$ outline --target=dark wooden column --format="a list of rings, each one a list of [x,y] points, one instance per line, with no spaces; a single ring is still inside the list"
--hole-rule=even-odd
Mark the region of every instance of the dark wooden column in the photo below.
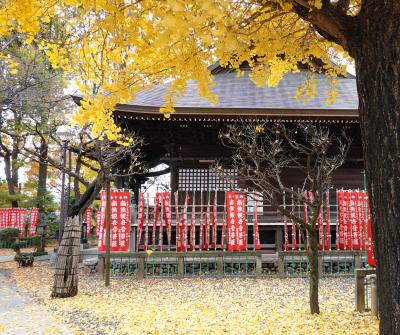
[[[171,190],[172,192],[176,192],[178,190],[179,184],[179,167],[177,162],[171,162],[170,168],[171,166],[170,178]]]
[[[283,227],[279,226],[277,226],[275,232],[275,245],[276,251],[282,251],[283,249]]]

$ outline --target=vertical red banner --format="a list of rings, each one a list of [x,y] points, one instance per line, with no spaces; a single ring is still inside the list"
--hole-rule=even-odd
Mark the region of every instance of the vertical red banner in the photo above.
[[[92,219],[93,208],[89,207],[85,210],[83,217],[83,221],[87,224],[87,236],[90,236],[91,227]]]
[[[152,247],[153,251],[155,247],[156,234],[156,230],[158,222],[159,215],[159,211],[161,207],[161,203],[162,193],[157,192],[156,195],[154,205],[153,221],[152,234]],[[161,225],[162,227],[162,222]]]
[[[101,222],[101,212],[100,207],[96,212],[96,229],[95,234],[98,238],[99,234],[99,229]]]
[[[182,212],[182,216],[181,239],[181,251],[187,251],[187,209],[188,205],[189,197],[190,196],[186,195],[184,205]]]
[[[228,250],[246,250],[247,247],[246,230],[247,225],[246,220],[246,200],[245,195],[233,192],[226,192],[227,210],[227,214],[228,236]]]
[[[139,193],[138,212],[138,236],[137,238],[138,250],[140,250],[142,243],[142,235],[144,224],[145,217],[144,208],[144,196],[142,192]]]
[[[258,205],[255,193],[254,195],[254,215],[253,213],[254,219],[253,234],[254,246],[254,250],[260,250],[260,240],[259,236],[258,219]]]
[[[28,232],[29,236],[33,236],[37,233],[36,232],[38,221],[38,208],[31,208],[30,210],[29,223],[29,227]]]
[[[130,192],[125,192],[116,191],[110,193],[111,211],[110,215],[111,219],[110,226],[110,251],[127,251],[129,247],[130,214]],[[104,206],[104,210],[101,211],[101,225],[99,231],[99,242],[98,251],[105,251],[106,247],[105,242],[106,220],[105,206],[106,198],[105,192],[101,192],[102,207]]]
[[[145,235],[144,242],[145,248],[146,250],[149,243],[148,239],[149,235],[149,223],[150,209],[149,194],[147,194],[146,203],[146,208],[145,225]]]
[[[116,251],[127,251],[129,247],[130,220],[130,192],[115,192],[115,196],[117,199],[117,211],[119,219],[119,222],[117,222],[118,231]]]
[[[284,222],[284,235],[285,247],[285,251],[288,251],[289,249],[289,239],[288,224],[287,220],[286,215],[283,216]],[[286,198],[284,193],[283,195],[283,205],[286,210]]]
[[[227,211],[226,209],[227,203],[226,197],[226,193],[223,195],[225,196],[224,203],[225,204],[224,207],[225,207],[224,214],[222,218],[222,223],[221,240],[221,249],[224,250],[225,250],[226,245],[225,241],[226,235],[225,230],[226,232],[227,226],[226,228],[227,222],[227,217],[225,216]]]
[[[338,235],[338,241],[336,241],[337,247],[337,249],[341,249],[340,250],[344,249],[345,245],[345,222],[344,215],[345,211],[344,200],[344,196],[343,191],[339,191],[337,192],[337,196],[338,202],[337,200],[338,221],[338,232],[337,237]]]
[[[3,216],[4,210],[5,209],[0,209],[0,230],[5,228],[4,215]]]
[[[292,248],[293,250],[297,249],[297,240],[296,225],[294,221],[292,223]],[[295,209],[294,198],[292,194],[292,196],[292,214],[294,214]]]
[[[211,199],[208,199],[208,201],[206,209],[205,220],[204,231],[205,236],[204,241],[204,248],[205,250],[209,250],[210,242],[210,204],[209,200]]]
[[[246,196],[247,195],[243,194],[236,193],[237,211],[237,234],[238,250],[246,250],[247,248],[247,238],[246,233],[247,235],[246,208]]]
[[[180,219],[179,212],[179,205],[178,200],[179,202],[178,193],[177,191],[174,195],[175,197],[175,206],[176,226],[176,249],[179,253],[182,249],[182,239],[181,241],[182,236],[181,231],[182,227],[182,223]]]
[[[365,206],[365,196],[363,191],[360,191],[358,195],[358,218],[360,230],[360,246],[361,250],[365,250],[366,248],[366,233]]]
[[[344,209],[344,220],[345,224],[344,227],[345,245],[345,249],[350,250],[352,249],[352,245],[351,226],[351,205],[350,201],[351,197],[350,192],[346,191],[345,190],[343,197],[345,211]]]
[[[233,192],[227,192],[226,195],[226,206],[227,216],[226,214],[227,222],[227,249],[228,251],[235,250],[237,245],[236,232],[235,226],[236,224],[236,216],[237,211],[235,199],[235,193]]]
[[[217,191],[215,191],[214,194],[214,198],[212,214],[212,230],[211,247],[212,249],[216,249],[217,233]]]
[[[192,209],[191,216],[190,235],[190,243],[189,248],[192,252],[195,248],[195,241],[196,223],[196,208],[195,195],[195,191],[193,191]]]
[[[164,192],[162,197],[163,209],[163,217],[165,228],[167,235],[168,245],[170,248],[171,240],[171,231],[172,227],[171,222],[171,216],[170,193],[168,192]]]
[[[106,192],[101,192],[100,195],[100,206],[96,214],[96,234],[99,238],[99,246],[104,246],[105,244],[105,233],[104,229],[105,225],[106,197]]]
[[[360,225],[358,209],[359,209],[358,202],[359,202],[358,198],[359,192],[355,191],[351,192],[350,193],[350,215],[351,227],[352,249],[355,250],[360,250],[361,245],[360,236]]]
[[[20,209],[17,209],[18,216],[17,223],[18,227],[20,230],[20,236],[23,237],[25,233],[26,217],[26,209],[22,208],[18,208]]]
[[[330,230],[329,208],[329,191],[326,191],[325,196],[325,242],[324,244],[325,250],[329,250],[331,249]]]
[[[318,248],[319,250],[323,250],[324,246],[324,238],[323,233],[324,235],[323,222],[322,218],[323,216],[323,206],[321,206],[317,222],[318,226]]]
[[[371,266],[375,267],[376,263],[374,253],[374,248],[373,235],[371,218],[370,211],[370,204],[368,195],[366,195],[367,207],[367,234],[368,238],[367,245],[367,256],[368,264]]]

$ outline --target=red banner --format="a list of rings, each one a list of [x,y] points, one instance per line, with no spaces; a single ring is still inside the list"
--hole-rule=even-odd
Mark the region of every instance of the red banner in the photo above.
[[[358,204],[359,200],[358,198],[359,192],[350,192],[350,215],[351,227],[352,249],[355,250],[360,250],[361,246],[360,235],[360,230],[361,222],[358,220],[360,219],[358,211],[359,210],[359,206]]]
[[[142,192],[139,193],[138,213],[138,237],[137,242],[138,246],[138,250],[140,249],[142,242],[141,244],[142,239],[142,235],[144,224],[145,215],[144,210],[144,196]]]
[[[294,221],[292,224],[292,248],[293,250],[297,249],[297,238],[296,225]],[[292,212],[294,215],[294,210],[295,206],[294,203],[294,199],[292,196]]]
[[[210,203],[208,202],[206,210],[205,220],[205,224],[204,226],[205,230],[204,247],[205,250],[209,250],[210,242]]]
[[[90,236],[91,227],[92,219],[93,208],[89,207],[88,207],[84,213],[83,217],[83,221],[87,224],[87,236]]]
[[[110,197],[111,205],[110,240],[110,251],[127,251],[129,247],[129,240],[130,218],[130,192],[125,192],[116,191],[111,193]],[[99,251],[105,251],[106,248],[105,243],[105,232],[106,224],[105,226],[105,220],[100,233],[99,240]],[[105,198],[105,192],[101,192],[103,193]]]
[[[283,216],[284,222],[284,235],[285,247],[285,251],[288,251],[289,249],[289,239],[288,224],[287,220],[286,215]],[[285,210],[286,208],[286,197],[284,193],[283,195],[283,204]]]
[[[22,208],[6,208],[8,209],[3,209],[1,210],[2,214],[1,216],[2,228],[16,228],[20,230],[20,237],[24,236],[26,219],[26,209]]]
[[[324,243],[325,250],[329,250],[331,249],[330,230],[329,210],[329,191],[327,191],[325,195],[325,245]]]
[[[227,204],[227,215],[228,237],[228,250],[246,250],[247,246],[246,235],[246,200],[245,195],[233,192],[227,192],[226,198]]]
[[[31,208],[30,211],[29,224],[29,228],[28,232],[29,236],[33,236],[37,233],[36,232],[38,221],[38,208]]]
[[[368,238],[367,245],[367,254],[368,264],[371,266],[375,267],[376,263],[374,253],[374,247],[373,236],[371,219],[370,212],[370,205],[368,196],[366,196],[367,208],[367,234]]]
[[[364,192],[354,191],[338,191],[338,249],[361,250],[365,250],[365,207],[364,209],[365,197]]]
[[[175,192],[174,196],[175,200],[175,207],[176,225],[176,245],[177,251],[181,251],[182,247],[182,242],[181,240],[182,236],[181,231],[182,225],[179,214],[179,205],[178,200],[179,202],[178,193],[179,192]]]
[[[170,197],[170,193],[165,191],[162,195],[163,213],[163,218],[166,231],[167,232],[168,246],[170,246],[171,240],[171,212]]]
[[[4,216],[5,212],[4,209],[0,209],[0,230],[6,228],[6,227],[5,214]]]
[[[186,194],[184,206],[182,211],[181,226],[181,231],[180,229],[181,235],[181,247],[179,251],[186,251],[187,249],[187,210],[189,198],[188,194],[187,196]]]
[[[335,248],[340,249],[344,249],[345,243],[345,225],[344,214],[345,210],[343,192],[338,190],[337,195],[337,199],[338,199],[337,203],[338,209],[337,207],[338,213],[338,227],[337,238],[338,240],[336,241],[337,247]]]
[[[145,237],[144,242],[146,250],[149,243],[149,238],[148,240],[149,234],[149,221],[150,211],[149,207],[150,205],[149,198],[149,194],[147,194],[146,214],[145,219]]]
[[[195,192],[193,192],[192,210],[191,215],[190,235],[190,241],[189,248],[192,252],[195,248],[195,241],[196,223],[196,212],[195,205],[196,207],[195,198]]]
[[[358,220],[360,224],[359,226],[360,230],[360,236],[361,248],[362,250],[366,250],[366,231],[365,206],[365,196],[364,192],[359,192],[358,197]]]
[[[158,223],[158,219],[161,202],[162,193],[156,193],[155,201],[154,206],[153,226],[152,231],[152,248],[154,251],[155,246],[156,228]],[[162,223],[161,226],[162,228]]]
[[[106,193],[101,191],[100,196],[100,206],[96,214],[96,236],[100,237],[103,236],[105,237],[103,229],[105,226],[106,203]]]
[[[211,248],[215,250],[216,249],[217,235],[217,191],[215,191],[214,194],[214,198],[212,214],[211,223],[212,227],[211,236]]]
[[[258,205],[255,193],[254,195],[254,219],[253,234],[254,246],[254,250],[260,250],[260,241],[259,237],[258,220]]]

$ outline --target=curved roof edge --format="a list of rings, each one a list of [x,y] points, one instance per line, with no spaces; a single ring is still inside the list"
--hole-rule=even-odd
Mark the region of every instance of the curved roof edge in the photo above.
[[[310,109],[306,108],[302,109],[276,108],[221,108],[215,107],[211,108],[199,107],[175,107],[175,113],[171,114],[171,120],[184,119],[209,120],[216,121],[230,119],[256,119],[309,120],[315,119],[328,120],[343,120],[347,121],[358,122],[359,117],[359,113],[358,109]],[[145,119],[164,119],[163,113],[160,113],[159,107],[124,104],[117,104],[115,108],[115,114],[124,118]],[[76,96],[71,97],[78,106],[82,97]]]

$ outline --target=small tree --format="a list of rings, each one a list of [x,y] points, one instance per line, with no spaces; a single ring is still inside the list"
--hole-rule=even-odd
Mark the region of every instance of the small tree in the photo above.
[[[238,180],[262,192],[265,200],[276,210],[293,221],[300,230],[304,230],[307,235],[307,251],[310,267],[310,310],[312,314],[319,313],[318,290],[319,277],[318,264],[318,230],[317,223],[323,199],[323,192],[331,186],[332,173],[343,164],[351,142],[345,133],[338,135],[334,134],[327,128],[306,124],[298,124],[293,127],[281,124],[270,126],[265,123],[259,124],[243,122],[228,126],[227,132],[222,132],[220,136],[225,146],[232,149],[233,153],[231,165],[238,170]],[[310,210],[308,218],[303,218],[283,206],[282,198],[289,195],[296,202],[306,203]],[[296,190],[285,182],[284,174],[289,169],[293,169],[302,181],[301,187]],[[216,169],[223,175],[219,162]],[[312,197],[307,196],[307,191],[312,192]],[[232,178],[227,176],[223,178]]]

